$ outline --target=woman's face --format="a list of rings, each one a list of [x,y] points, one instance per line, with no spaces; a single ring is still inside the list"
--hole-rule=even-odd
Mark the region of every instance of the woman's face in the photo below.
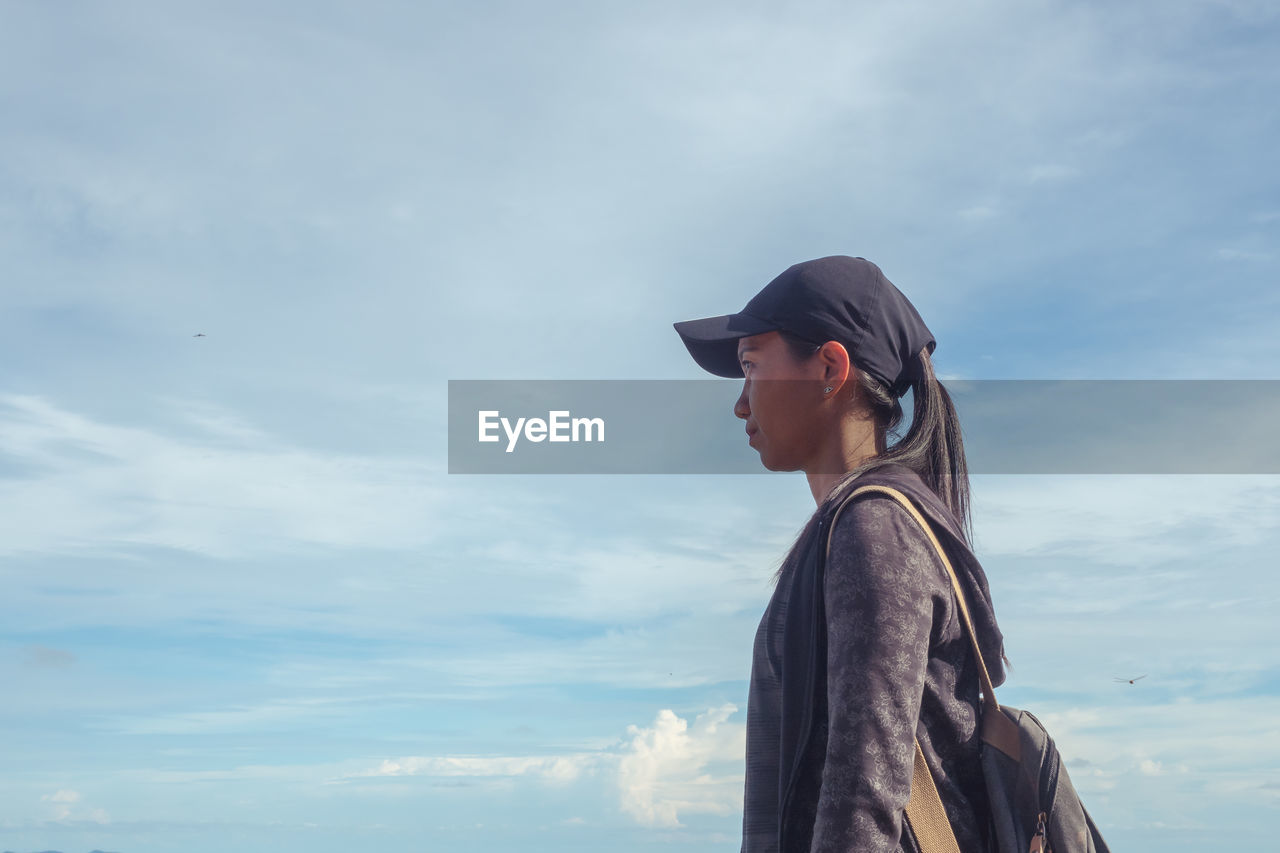
[[[824,427],[821,409],[823,398],[823,359],[815,357],[803,362],[796,359],[779,333],[774,331],[739,339],[738,356],[744,372],[743,389],[734,407],[734,415],[745,420],[750,445],[758,452],[765,468],[777,471],[805,470],[816,454],[817,440]]]

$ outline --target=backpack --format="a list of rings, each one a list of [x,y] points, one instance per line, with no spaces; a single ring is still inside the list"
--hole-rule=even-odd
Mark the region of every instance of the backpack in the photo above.
[[[872,491],[886,494],[901,504],[924,530],[944,564],[956,596],[961,620],[977,660],[982,692],[982,739],[981,762],[991,812],[989,825],[992,848],[998,853],[1109,853],[1108,847],[1076,794],[1057,748],[1042,724],[1030,712],[1000,705],[995,699],[994,689],[978,643],[960,583],[945,552],[929,524],[905,494],[889,486],[869,485],[855,489],[837,508],[828,531],[827,549],[838,515],[855,496]],[[920,746],[918,739],[909,801],[906,807],[906,819],[923,853],[961,853]]]

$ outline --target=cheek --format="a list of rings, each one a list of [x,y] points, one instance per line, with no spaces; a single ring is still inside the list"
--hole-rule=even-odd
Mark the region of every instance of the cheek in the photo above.
[[[780,420],[779,415],[778,396],[776,392],[776,388],[771,382],[757,382],[753,387],[749,399],[751,410],[761,431],[772,432],[773,428]]]
[[[763,383],[753,390],[751,402],[752,410],[761,429],[773,442],[788,443],[802,438],[809,433],[808,420],[805,414],[810,411],[811,401],[806,398],[804,386],[800,383],[787,381],[779,381],[771,383]]]
[[[809,391],[801,383],[785,382],[778,384],[777,392],[769,403],[769,412],[773,429],[773,437],[788,444],[804,444],[813,432],[812,416],[813,412],[813,400],[804,392]]]

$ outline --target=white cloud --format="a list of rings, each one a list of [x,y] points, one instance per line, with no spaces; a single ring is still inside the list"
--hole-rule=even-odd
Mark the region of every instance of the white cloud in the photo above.
[[[501,777],[530,776],[552,783],[566,783],[574,780],[598,763],[600,755],[584,753],[575,755],[505,757],[453,756],[434,757],[412,756],[391,760],[385,760],[375,769],[353,775],[356,776],[393,777],[400,776],[464,777]]]
[[[56,791],[54,794],[43,795],[41,799],[44,801],[66,804],[72,804],[77,802],[81,799],[81,795],[77,791],[66,789]]]
[[[629,726],[631,740],[619,763],[618,774],[623,809],[645,826],[680,827],[680,814],[728,814],[741,805],[743,779],[739,772],[716,774],[713,770],[718,764],[740,764],[745,754],[745,725],[725,723],[737,709],[733,704],[727,704],[699,715],[692,725],[668,709],[661,710],[650,727]]]
[[[76,661],[76,656],[67,650],[37,645],[32,645],[25,647],[24,662],[31,666],[45,668],[65,668],[73,665]]]
[[[669,709],[659,710],[651,726],[628,726],[626,740],[593,750],[561,755],[505,756],[411,756],[384,760],[375,767],[341,774],[341,779],[412,776],[479,779],[526,778],[553,785],[566,785],[585,775],[604,773],[616,778],[621,809],[645,827],[679,828],[681,815],[698,814],[726,815],[741,807],[743,777],[741,772],[745,751],[745,724],[728,722],[738,707],[727,703],[698,715],[692,724]],[[580,824],[583,818],[571,818],[565,823]]]
[[[203,403],[195,404],[185,419],[199,430],[196,435],[95,421],[38,396],[0,395],[0,442],[9,457],[30,470],[0,482],[0,549],[7,553],[76,551],[123,544],[164,546],[223,557],[286,550],[303,546],[403,548],[426,543],[435,530],[429,522],[438,496],[426,483],[432,467],[417,459],[369,457],[301,449],[272,438],[237,416]]]
[[[1280,524],[1280,478],[1259,476],[1058,476],[1048,477],[983,475],[974,478],[973,508],[976,546],[980,558],[986,555],[1046,555],[1075,556],[1105,565],[1147,568],[1160,561],[1183,556],[1211,541],[1215,547],[1257,544],[1274,535]]]
[[[1266,689],[1280,662],[1271,639],[1279,592],[1266,568],[1280,540],[1280,489],[1276,477],[1251,476],[1051,477],[983,477],[975,478],[974,511],[976,550],[987,572],[1008,655],[1013,661],[1008,690],[1044,690],[1074,696],[1077,706],[1106,708],[1117,703],[1231,695],[1247,696]],[[1113,681],[1147,675],[1134,686]]]
[[[100,726],[106,730],[133,735],[160,734],[192,735],[219,732],[252,731],[279,728],[304,718],[341,716],[350,704],[359,700],[353,697],[346,691],[339,691],[328,697],[306,697],[270,700],[257,705],[245,705],[168,714],[138,714],[125,717],[107,718]]]
[[[959,210],[957,215],[963,220],[973,222],[983,221],[996,217],[999,213],[999,209],[995,205],[989,204],[979,204]]]
[[[41,795],[41,801],[52,804],[52,811],[51,820],[58,822],[68,822],[78,820],[86,820],[101,824],[110,823],[110,815],[102,807],[85,810],[78,807],[83,798],[79,791],[68,789],[60,789],[53,793]]]
[[[1233,248],[1221,248],[1216,251],[1216,256],[1221,259],[1229,261],[1264,262],[1272,259],[1272,253],[1239,249]]]
[[[1042,184],[1052,184],[1064,182],[1079,175],[1079,170],[1071,166],[1059,163],[1042,163],[1027,169],[1026,182],[1033,185]]]
[[[1129,800],[1135,807],[1159,790],[1169,795],[1167,814],[1188,813],[1202,806],[1205,791],[1232,792],[1260,804],[1267,800],[1266,783],[1280,764],[1280,734],[1273,722],[1280,714],[1280,697],[1267,696],[1103,707],[1046,707],[1043,701],[1034,712],[1055,740],[1068,764],[1070,776],[1082,791],[1111,789],[1120,784],[1136,785],[1147,795]]]

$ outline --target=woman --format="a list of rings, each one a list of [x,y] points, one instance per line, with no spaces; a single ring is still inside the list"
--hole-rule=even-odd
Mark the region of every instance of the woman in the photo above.
[[[1003,648],[984,574],[969,546],[968,476],[955,408],[930,367],[935,340],[910,302],[867,260],[836,255],[796,264],[772,280],[740,313],[674,324],[693,358],[712,374],[746,380],[733,412],[745,421],[749,442],[769,470],[803,470],[818,507],[788,554],[756,635],[747,712],[747,755],[742,850],[746,853],[839,853],[920,849],[905,818],[917,738],[962,851],[987,850],[987,806],[979,758],[979,679],[948,576],[928,537],[902,506],[883,494],[860,495],[844,508],[831,531],[832,512],[855,487],[873,483],[892,486],[907,495],[933,527],[960,579],[993,683],[1003,682]],[[900,398],[910,388],[915,408],[909,433],[890,448],[886,438],[902,418]],[[830,529],[830,558],[823,557]]]

